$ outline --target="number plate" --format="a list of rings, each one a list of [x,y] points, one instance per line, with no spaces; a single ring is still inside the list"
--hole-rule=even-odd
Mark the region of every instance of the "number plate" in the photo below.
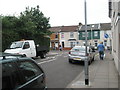
[[[76,60],[81,60],[81,58],[73,58]]]

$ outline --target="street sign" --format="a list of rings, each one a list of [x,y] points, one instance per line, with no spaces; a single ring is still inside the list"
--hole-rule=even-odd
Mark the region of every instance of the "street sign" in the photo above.
[[[107,38],[110,36],[108,34],[104,34],[104,37]]]

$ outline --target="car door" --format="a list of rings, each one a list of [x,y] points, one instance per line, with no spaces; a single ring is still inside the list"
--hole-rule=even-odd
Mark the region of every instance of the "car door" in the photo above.
[[[26,55],[27,57],[31,57],[32,51],[31,53],[30,44],[29,42],[25,42],[23,46],[22,54]]]
[[[13,90],[17,88],[22,85],[22,82],[20,77],[20,73],[18,71],[14,62],[4,62],[6,63],[2,63],[2,90]]]
[[[41,88],[41,90],[45,88],[46,87],[45,84],[45,76],[42,70],[37,64],[30,60],[31,61],[27,60],[23,60],[25,61],[19,61],[18,63],[18,67],[20,70],[20,71],[22,74],[24,80],[23,83],[24,81],[23,86],[22,84],[19,88],[20,90],[24,88]]]

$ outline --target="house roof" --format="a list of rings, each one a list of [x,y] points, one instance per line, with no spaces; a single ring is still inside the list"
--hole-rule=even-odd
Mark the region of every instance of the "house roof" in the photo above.
[[[72,25],[70,26],[61,26],[51,27],[49,30],[52,32],[56,32],[54,33],[59,32],[74,32],[78,31],[79,25]],[[102,23],[98,24],[88,24],[87,26],[87,30],[111,30],[111,23]],[[83,30],[85,30],[85,25],[82,25],[80,31]]]
[[[99,26],[99,24],[88,24],[87,26],[87,30],[96,30],[100,29]],[[79,30],[85,30],[85,25],[82,25],[81,29]]]
[[[78,25],[74,25],[70,26],[61,26],[51,27],[49,30],[53,32],[74,32],[78,30]]]
[[[111,23],[101,23],[100,25],[100,29],[103,30],[111,30]]]
[[[62,32],[74,32],[78,30],[78,25],[73,25],[75,26],[62,26],[61,31]]]
[[[57,26],[55,27],[51,27],[49,30],[49,31],[54,32],[60,32],[61,30],[61,26]]]

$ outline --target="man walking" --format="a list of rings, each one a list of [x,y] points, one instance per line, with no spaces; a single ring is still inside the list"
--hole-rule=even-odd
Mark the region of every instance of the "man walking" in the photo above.
[[[99,52],[100,60],[103,60],[105,47],[104,46],[102,41],[97,47]]]

